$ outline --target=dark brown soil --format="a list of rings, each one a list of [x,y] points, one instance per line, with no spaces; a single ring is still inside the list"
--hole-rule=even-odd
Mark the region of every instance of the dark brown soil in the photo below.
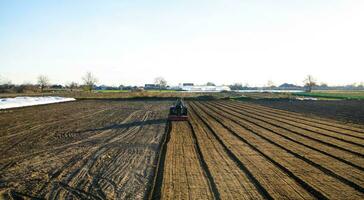
[[[150,101],[86,100],[73,102],[8,110],[0,113],[0,198],[83,199],[144,199],[151,197],[166,199],[364,199],[364,129],[332,119],[313,117],[300,114],[257,104],[253,102],[243,102],[226,100],[212,101],[188,101],[189,113],[189,121],[165,123],[170,101]],[[316,105],[318,110],[325,112],[326,105],[322,106]],[[304,105],[308,103],[299,101]]]
[[[51,199],[140,199],[146,198],[154,176],[160,146],[165,130],[168,107],[172,102],[160,101],[121,101],[85,100],[65,103],[6,110],[0,112],[0,198],[22,198],[29,197]]]
[[[357,124],[364,125],[364,101],[356,100],[331,100],[309,101],[287,100],[255,100],[252,102],[262,105],[274,108],[295,112],[304,114],[310,116],[314,116],[314,115],[335,120],[339,120],[346,123],[352,123]]]
[[[309,118],[304,116],[251,103],[231,101],[189,101],[189,122],[172,122],[171,138],[167,144],[167,150],[162,187],[162,199],[364,199],[364,167],[364,130],[343,124],[333,120],[326,121]]]

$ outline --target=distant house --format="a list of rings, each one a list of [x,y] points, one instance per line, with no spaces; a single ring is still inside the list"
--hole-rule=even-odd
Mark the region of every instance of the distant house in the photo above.
[[[94,89],[97,90],[117,90],[120,88],[118,87],[103,85],[99,85],[101,86],[95,86]]]
[[[61,89],[64,87],[61,85],[51,85],[50,88],[53,89]]]
[[[144,87],[145,90],[155,90],[160,89],[160,85],[158,84],[145,84]]]
[[[182,86],[194,86],[194,83],[183,83]]]
[[[278,89],[289,90],[293,90],[302,89],[302,87],[297,85],[286,83],[283,84],[278,87]]]
[[[107,87],[109,87],[105,85],[101,85],[99,86],[95,86],[94,89],[97,90],[107,90]]]
[[[293,84],[285,83],[279,86],[280,87],[284,88],[295,87],[300,87]]]
[[[131,88],[131,91],[134,92],[140,92],[144,91],[144,88],[142,87],[137,87],[135,86]]]

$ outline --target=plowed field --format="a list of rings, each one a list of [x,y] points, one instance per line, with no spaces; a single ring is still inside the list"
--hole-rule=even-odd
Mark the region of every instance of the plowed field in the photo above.
[[[344,125],[332,120],[318,120],[301,116],[297,114],[248,103],[228,101],[202,101],[200,102],[189,102],[189,122],[172,122],[170,136],[167,146],[163,175],[160,192],[154,198],[173,199],[333,199],[364,199],[364,193],[364,130]]]
[[[24,108],[1,111],[0,118],[0,191],[3,198],[13,198],[70,199],[139,199],[146,198],[151,187],[161,142],[165,134],[166,118],[168,107],[172,102],[144,101],[101,101],[82,101]]]
[[[364,199],[364,129],[321,118],[310,118],[303,115],[246,102],[226,101],[188,101],[189,121],[166,123],[168,107],[173,102],[161,101],[84,100],[73,102],[8,110],[0,112],[0,198],[81,199],[270,199]]]

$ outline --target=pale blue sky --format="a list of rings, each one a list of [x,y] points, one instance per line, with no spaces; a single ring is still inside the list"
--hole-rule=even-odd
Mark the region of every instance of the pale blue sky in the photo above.
[[[141,84],[152,81],[156,76],[164,76],[171,85],[186,82],[204,83],[210,81],[220,84],[230,84],[235,82],[248,83],[252,85],[265,85],[269,79],[278,84],[285,82],[301,84],[305,75],[312,74],[321,82],[332,84],[345,84],[364,81],[364,0],[257,0],[155,1],[128,1],[116,0],[112,1],[68,0],[59,1],[43,0],[0,0],[0,76],[8,79],[15,83],[36,82],[36,77],[41,74],[47,75],[53,83],[68,83],[72,81],[81,82],[81,78],[86,71],[91,71],[98,77],[99,83],[115,85],[124,84]]]

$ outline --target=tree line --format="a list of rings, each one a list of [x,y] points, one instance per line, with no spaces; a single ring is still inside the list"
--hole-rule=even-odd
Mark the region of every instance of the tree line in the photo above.
[[[315,77],[311,75],[307,75],[303,81],[303,86],[299,85],[292,84],[286,83],[277,86],[270,80],[262,87],[258,87],[250,86],[247,84],[235,83],[229,86],[231,90],[253,90],[257,89],[276,90],[305,90],[306,92],[310,92],[313,90],[328,90],[332,89],[337,90],[364,90],[364,82],[351,84],[343,86],[328,86],[328,84],[324,83],[319,83]]]
[[[9,92],[21,93],[30,92],[44,92],[46,88],[47,89],[60,89],[64,88],[68,89],[72,91],[77,89],[79,90],[92,91],[95,85],[98,81],[98,80],[91,72],[87,72],[82,78],[83,84],[80,85],[76,82],[72,82],[66,85],[65,87],[61,85],[57,84],[52,84],[50,83],[50,79],[45,75],[39,75],[37,78],[37,82],[36,84],[26,83],[18,85],[13,84],[8,80],[0,76],[0,93]]]
[[[90,92],[95,89],[98,82],[98,80],[94,74],[90,72],[86,72],[82,79],[82,84],[78,84],[77,82],[72,82],[64,86],[50,83],[50,79],[44,75],[39,75],[37,78],[37,84],[32,84],[28,83],[19,85],[12,84],[11,81],[7,80],[0,76],[0,93],[11,92],[19,93],[32,92],[43,92],[47,89],[49,90],[66,89],[72,91],[76,90],[80,91],[81,90]],[[301,86],[286,83],[279,86],[276,86],[270,79],[264,87],[252,87],[247,84],[236,83],[229,86],[231,90],[238,90],[261,89],[293,89],[304,90],[310,93],[313,89],[317,90],[334,89],[343,90],[341,89],[347,90],[364,89],[364,81],[358,84],[354,84],[343,86],[333,86],[329,87],[327,84],[323,83],[319,84],[316,78],[311,75],[307,75],[302,83],[305,85]],[[154,83],[155,89],[163,90],[168,88],[167,81],[161,76],[154,79]],[[133,86],[126,87],[121,85],[118,87],[106,87],[106,89],[119,89],[136,90],[140,88]],[[209,86],[215,86],[214,82],[208,82],[204,85]]]
[[[82,79],[82,84],[78,84],[77,82],[72,82],[64,86],[57,84],[51,84],[50,79],[45,75],[39,75],[37,78],[37,83],[35,84],[28,83],[17,85],[13,84],[8,80],[0,76],[0,93],[13,92],[17,93],[34,92],[43,92],[47,89],[55,90],[58,89],[67,89],[71,91],[78,90],[88,91],[90,92],[95,89],[98,82],[98,80],[94,74],[90,72],[86,72]],[[162,77],[158,77],[154,79],[154,84],[158,86],[157,90],[158,89],[162,90],[167,88],[167,81]],[[136,90],[139,88],[135,86],[125,86],[121,85],[117,88],[120,89]],[[109,88],[115,89],[115,87],[111,87]]]

